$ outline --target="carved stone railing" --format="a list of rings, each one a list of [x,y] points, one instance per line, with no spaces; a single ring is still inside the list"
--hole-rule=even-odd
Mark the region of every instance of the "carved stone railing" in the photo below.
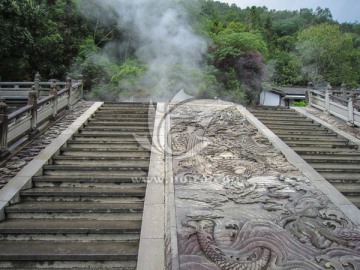
[[[346,90],[344,86],[343,86],[341,91],[333,91],[329,89],[323,90],[316,90],[309,88],[307,93],[308,105],[316,108],[326,112],[339,118],[347,122],[351,125],[360,126],[360,90]]]
[[[8,105],[4,102],[0,102],[0,156],[6,156],[9,152],[9,147],[21,139],[27,136],[30,136],[38,132],[40,127],[46,122],[56,118],[58,114],[64,110],[72,108],[83,96],[83,84],[82,79],[73,84],[71,78],[67,78],[66,82],[55,82],[39,84],[49,86],[48,96],[38,99],[38,94],[41,88],[39,86],[36,92],[36,85],[32,85],[31,90],[27,91],[28,98],[27,105],[8,115]]]

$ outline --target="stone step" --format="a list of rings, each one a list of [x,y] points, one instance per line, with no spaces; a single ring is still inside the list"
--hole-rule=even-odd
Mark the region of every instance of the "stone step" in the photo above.
[[[136,113],[131,113],[131,111],[127,112],[103,112],[99,111],[94,114],[94,118],[97,119],[104,119],[102,118],[109,119],[113,119],[111,120],[118,119],[129,119],[127,120],[134,119],[142,119],[142,121],[146,120],[152,117],[151,115],[149,116],[150,115],[146,112]]]
[[[47,165],[43,166],[43,167],[45,174],[50,171],[60,171],[58,172],[65,171],[85,171],[89,172],[90,171],[94,172],[119,171],[147,171],[148,169],[148,165],[147,163],[145,164],[139,164],[136,166],[131,166],[124,164],[115,165],[111,166],[104,165],[92,166],[70,165]]]
[[[37,176],[32,179],[34,186],[40,185],[44,185],[47,183],[51,183],[56,186],[60,186],[62,184],[75,185],[79,183],[84,183],[89,185],[93,185],[97,183],[100,184],[112,183],[119,185],[125,183],[133,183],[136,179],[136,183],[140,183],[146,178],[146,174],[141,173],[137,176],[133,173],[127,177],[125,176],[121,177],[100,175],[96,176],[93,175],[91,176],[78,175],[80,176],[70,178],[55,176]]]
[[[332,136],[336,136],[337,135],[333,133],[325,130],[305,130],[307,129],[301,130],[290,130],[278,129],[270,128],[272,132],[276,134],[278,136],[297,135],[304,136],[311,136],[315,137],[320,136],[328,136],[328,135]]]
[[[0,269],[14,269],[18,270],[31,269],[62,270],[72,269],[81,270],[89,269],[104,270],[136,270],[136,266],[137,264],[136,260],[122,261],[114,261],[110,260],[106,261],[70,261],[48,261],[44,260],[40,261],[0,261]]]
[[[123,150],[121,149],[130,150],[128,149],[136,150],[140,150],[144,149],[144,146],[148,146],[149,144],[148,142],[146,145],[145,141],[142,146],[140,143],[128,142],[130,143],[125,143],[97,142],[84,142],[86,141],[79,142],[77,141],[67,142],[67,148],[76,149],[80,149],[89,150],[87,149],[101,150],[103,151],[112,149]]]
[[[122,203],[102,203],[84,202],[80,202],[75,204],[68,202],[28,202],[26,203],[20,203],[16,204],[6,207],[5,212],[8,213],[83,213],[87,212],[98,213],[139,213],[143,211],[143,203],[134,203],[130,204]],[[1,223],[0,224],[0,234],[1,232]]]
[[[347,196],[347,195],[358,196],[360,195],[360,184],[338,183],[332,183],[335,187],[336,188],[342,193]]]
[[[344,140],[332,137],[316,138],[309,138],[311,137],[305,138],[293,138],[283,137],[282,140],[286,142],[300,143],[313,144],[311,143],[318,144],[333,144],[352,145],[346,140]]]
[[[115,121],[121,123],[129,122],[134,123],[142,123],[146,122],[146,124],[149,120],[147,115],[142,116],[136,115],[128,115],[124,116],[114,115],[109,115],[106,114],[102,115],[96,115],[95,118],[91,119],[90,121],[96,120],[99,121]]]
[[[300,121],[301,122],[307,122],[309,121],[305,118],[299,115],[290,116],[278,115],[274,116],[264,115],[252,114],[256,117],[261,121],[282,122],[280,121],[296,122]]]
[[[292,124],[296,123],[305,124],[317,124],[317,123],[310,119],[302,117],[301,115],[297,115],[289,116],[290,115],[283,116],[279,115],[279,117],[269,117],[268,115],[264,114],[254,114],[256,117],[262,121],[265,121],[270,123],[287,122],[291,123]]]
[[[116,126],[118,127],[112,126],[95,126],[91,125],[89,126],[85,126],[84,128],[80,129],[80,134],[85,131],[92,132],[120,132],[145,133],[149,133],[149,130],[153,129],[149,127],[141,127],[131,126],[133,127],[125,126]]]
[[[350,182],[360,182],[359,174],[357,173],[347,173],[337,172],[333,171],[333,172],[326,171],[319,173],[327,180],[333,182],[339,182],[343,181]]]
[[[103,136],[103,133],[106,133],[108,137],[109,136],[134,136],[134,134],[139,135],[137,136],[142,136],[146,137],[149,136],[150,133],[147,131],[132,132],[130,131],[114,131],[108,130],[110,131],[91,130],[84,129],[79,131],[79,134],[84,135],[99,136]]]
[[[102,105],[104,106],[102,107],[119,107],[117,106],[126,107],[131,107],[129,108],[138,107],[145,107],[154,106],[158,103],[154,102],[155,103],[146,102],[125,102],[127,101],[115,102],[108,101]]]
[[[310,163],[322,163],[326,162],[343,163],[360,163],[360,153],[358,154],[354,152],[351,156],[350,154],[344,155],[339,154],[335,155],[334,154],[330,155],[302,155],[301,157],[305,160]]]
[[[136,143],[140,142],[138,140],[141,142],[151,142],[151,137],[149,136],[142,138],[135,139],[135,137],[133,136],[123,137],[111,136],[87,136],[75,135],[77,136],[73,136],[72,140],[69,142],[102,142],[107,143],[105,142],[118,143]]]
[[[112,177],[122,177],[120,178],[129,177],[147,177],[147,168],[142,169],[138,169],[122,167],[116,170],[112,170],[109,168],[101,170],[97,167],[92,170],[82,170],[81,166],[77,168],[68,168],[68,166],[61,166],[65,170],[44,170],[43,176],[54,176],[63,177],[76,178],[80,176],[91,177],[97,177],[101,176]],[[85,168],[90,168],[89,166]]]
[[[351,163],[347,164],[342,163],[340,164],[332,162],[328,162],[326,163],[310,163],[310,164],[314,169],[322,171],[327,170],[337,171],[340,170],[350,170],[353,172],[360,171],[360,165]],[[360,178],[360,175],[359,176]]]
[[[69,156],[73,157],[74,156],[89,157],[116,158],[138,158],[136,157],[142,158],[146,158],[150,157],[150,152],[146,150],[123,149],[120,151],[117,149],[109,149],[105,150],[93,149],[77,149],[65,148],[65,147],[61,149],[61,155],[64,156],[69,157]]]
[[[55,157],[51,160],[53,160],[53,165],[66,165],[89,166],[114,166],[135,167],[140,167],[142,168],[149,167],[149,160],[142,160],[134,159],[122,160],[116,159],[118,160],[101,159],[97,158],[92,160],[88,158],[75,158],[65,157],[57,158]]]
[[[101,137],[102,133],[111,134],[127,135],[131,135],[135,132],[140,135],[145,135],[145,136],[149,134],[149,130],[147,128],[140,130],[134,130],[130,128],[126,129],[128,130],[124,130],[121,128],[113,128],[99,129],[87,127],[83,129],[81,129],[79,130],[79,134],[99,134]]]
[[[248,108],[249,111],[255,114],[273,115],[278,115],[276,114],[283,115],[298,115],[298,113],[293,110],[289,109],[284,109],[278,110],[275,108],[264,109]]]
[[[344,165],[340,164],[336,166],[338,167],[328,168],[324,167],[316,168],[316,171],[320,173],[321,174],[324,172],[330,172],[337,173],[335,172],[342,173],[358,175],[359,179],[360,178],[360,167],[356,164],[352,167],[359,167],[359,168],[351,168],[350,166],[346,167],[341,167]]]
[[[291,121],[285,120],[287,119],[281,120],[283,119],[267,120],[261,119],[261,122],[265,124],[266,125],[272,126],[276,125],[281,126],[292,126],[292,125],[308,127],[317,126],[321,126],[318,124],[316,124],[311,121],[307,120],[303,121],[297,120]]]
[[[346,140],[338,138],[331,136],[326,136],[320,137],[322,136],[316,137],[312,136],[308,135],[310,136],[278,136],[284,141],[296,142],[323,143],[339,143],[348,144],[350,143]]]
[[[113,233],[102,228],[102,234],[100,229],[98,233],[91,232],[89,233],[85,233],[81,230],[79,230],[79,233],[74,232],[70,233],[68,229],[68,233],[24,233],[18,233],[0,234],[0,241],[63,241],[61,242],[67,241],[71,242],[75,240],[85,242],[83,243],[94,241],[139,241],[140,237],[140,231],[128,232],[121,233],[117,232]],[[94,219],[60,219],[56,218],[51,219],[47,218],[41,219],[8,219],[11,220],[20,220],[24,222],[29,222],[33,220],[49,221],[56,220],[70,220],[68,222],[85,220],[86,221]],[[125,222],[129,220],[115,220],[118,221]],[[140,218],[139,220],[132,220],[130,221],[134,221],[141,222]],[[103,220],[106,221],[112,221],[110,220]],[[0,265],[0,269],[2,269]]]
[[[130,220],[141,221],[143,213],[118,213],[104,212],[106,213],[86,212],[81,213],[73,212],[44,212],[38,213],[26,212],[20,213],[16,212],[14,213],[8,213],[7,216],[8,219],[20,219],[24,220],[45,219],[51,220],[55,219],[72,220],[115,220],[128,221]],[[73,201],[74,203],[78,201]]]
[[[147,121],[141,122],[132,122],[130,121],[128,122],[110,121],[91,120],[88,124],[94,127],[109,127],[107,126],[116,127],[123,127],[121,126],[128,127],[140,128],[147,127],[153,127],[153,123]]]
[[[83,202],[106,203],[144,203],[144,196],[121,196],[123,197],[117,196],[84,196],[86,195],[70,196],[65,195],[63,196],[52,196],[40,195],[38,196],[26,196],[21,198],[22,202],[71,202],[75,204],[79,202]],[[143,214],[138,214],[137,219],[141,220]],[[101,219],[105,218],[106,213],[101,213]],[[74,218],[80,218],[79,214],[74,214]],[[99,214],[95,214],[94,220],[99,218]],[[52,216],[52,218],[59,218],[58,214],[54,215],[56,216]],[[134,219],[134,213],[130,214],[132,219]],[[121,219],[126,219],[126,216],[118,217]],[[111,218],[115,218],[113,214],[111,214]],[[130,218],[130,216],[127,217]],[[48,218],[50,217],[45,217]]]
[[[311,121],[311,119],[308,119],[303,116],[300,114],[293,111],[291,112],[287,111],[277,112],[267,111],[249,110],[251,113],[257,117],[259,117],[271,119],[271,118],[276,119],[277,115],[278,116],[282,118],[302,118],[302,119]]]
[[[298,131],[302,131],[304,130],[308,132],[319,131],[326,131],[326,129],[322,127],[313,125],[309,126],[303,126],[295,125],[297,126],[289,125],[267,125],[272,131],[272,129],[276,130],[293,131],[291,130]]]
[[[144,143],[143,144],[143,145],[138,144],[138,145],[131,143],[118,144],[114,143],[115,144],[109,143],[93,143],[89,142],[87,145],[84,143],[78,143],[80,144],[73,142],[75,143],[68,144],[68,146],[60,149],[62,152],[69,151],[69,150],[84,151],[84,156],[86,152],[94,152],[98,151],[99,153],[108,151],[115,152],[131,152],[129,151],[143,152],[147,151],[146,147],[151,147]],[[121,155],[121,153],[118,154]]]
[[[351,152],[355,151],[354,148],[348,147],[347,148],[343,147],[332,148],[320,147],[312,147],[308,146],[310,147],[292,147],[292,149],[296,152],[301,155],[306,154],[323,154],[328,155],[340,153],[343,154],[351,153]]]
[[[58,241],[54,242],[32,241],[25,242],[21,241],[4,241],[0,243],[0,261],[10,261],[14,260],[19,261],[36,261],[40,260],[51,261],[63,260],[68,261],[90,260],[88,261],[99,260],[103,261],[112,260],[136,260],[138,251],[138,242],[93,242],[89,243],[77,242],[60,242]]]
[[[115,114],[117,115],[122,114],[126,115],[127,114],[144,114],[153,113],[153,111],[149,111],[149,108],[113,108],[100,107],[98,111],[95,113],[102,114]]]
[[[136,114],[141,113],[154,113],[156,109],[157,108],[150,108],[149,106],[137,107],[113,107],[101,106],[98,110],[97,112],[104,112],[110,114],[117,113],[117,114],[121,113],[120,114],[124,113],[124,114],[128,113],[132,113]]]
[[[92,161],[97,161],[101,162],[104,161],[115,162],[124,163],[129,162],[133,162],[134,160],[142,162],[148,162],[150,161],[150,157],[106,157],[106,158],[99,156],[94,157],[80,156],[75,157],[63,156],[55,156],[51,159],[55,162],[58,162],[71,160],[74,164],[75,162]]]
[[[94,197],[107,197],[105,196],[114,197],[127,197],[131,196],[138,197],[143,197],[145,194],[146,185],[138,186],[141,184],[137,184],[136,186],[124,188],[120,186],[117,190],[112,189],[88,188],[34,188],[26,190],[21,191],[20,194],[21,196],[25,197],[29,196],[30,197],[49,196],[54,197],[58,196],[63,197],[75,197],[79,196]]]
[[[324,147],[328,147],[332,148],[337,147],[349,147],[351,148],[352,146],[347,144],[347,142],[337,141],[325,141],[305,140],[300,140],[302,141],[296,140],[283,140],[288,146],[293,147],[293,146],[296,147],[310,146],[317,147],[319,146]]]
[[[310,139],[317,140],[325,141],[328,140],[334,140],[338,141],[338,140],[342,141],[336,134],[332,133],[316,134],[317,135],[307,134],[277,134],[279,133],[275,134],[280,138],[284,140],[284,139],[301,140],[312,140]]]
[[[349,195],[349,193],[346,197],[357,207],[360,208],[360,196],[358,195]]]
[[[120,139],[134,139],[134,133],[126,132],[128,133],[114,134],[107,134],[109,133],[103,134],[100,133],[96,134],[81,134],[83,133],[76,134],[72,137],[77,138],[96,138],[107,139],[107,138],[111,139],[115,138]],[[140,135],[143,138],[151,138],[151,134],[149,133],[145,133]],[[138,134],[137,132],[136,134]]]

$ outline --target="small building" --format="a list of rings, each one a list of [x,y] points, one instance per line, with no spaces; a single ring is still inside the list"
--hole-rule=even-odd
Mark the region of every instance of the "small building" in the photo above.
[[[305,94],[306,96],[307,88],[305,87],[283,87],[277,86],[275,87],[270,88],[272,89],[263,90],[260,94],[260,105],[269,106],[290,106],[291,102],[296,101],[304,100],[306,99]]]
[[[279,90],[275,88],[270,88],[272,89],[264,90],[260,93],[260,105],[269,106],[284,106],[284,97],[287,95],[281,90]]]

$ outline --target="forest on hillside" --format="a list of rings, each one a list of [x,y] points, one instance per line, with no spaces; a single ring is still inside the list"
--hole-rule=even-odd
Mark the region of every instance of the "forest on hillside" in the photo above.
[[[265,7],[250,7],[245,9],[212,0],[147,0],[122,1],[78,0],[1,0],[0,5],[0,75],[2,81],[12,81],[33,80],[34,74],[39,71],[43,80],[64,78],[69,75],[73,77],[83,74],[89,94],[95,98],[112,99],[120,97],[125,98],[132,96],[141,98],[153,96],[166,97],[183,88],[191,94],[201,97],[219,97],[243,103],[256,104],[260,90],[273,85],[293,86],[297,85],[306,86],[310,81],[317,85],[329,83],[335,87],[345,83],[349,87],[358,88],[360,83],[360,23],[341,23],[334,21],[329,8],[303,9],[296,11],[283,11],[269,10]]]

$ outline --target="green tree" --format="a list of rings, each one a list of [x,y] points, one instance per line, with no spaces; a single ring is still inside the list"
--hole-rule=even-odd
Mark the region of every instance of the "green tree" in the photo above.
[[[0,57],[1,64],[0,71],[3,80],[28,80],[32,79],[36,71],[39,71],[43,78],[64,78],[73,58],[77,53],[79,44],[86,34],[86,26],[82,26],[83,18],[77,9],[75,1],[69,0],[56,0],[52,1],[38,0],[3,0],[0,4],[0,32],[1,36]]]
[[[275,71],[271,79],[272,79],[273,83],[277,85],[286,85],[284,86],[298,85],[302,83],[301,68],[301,64],[297,57],[295,57],[292,53],[284,51],[279,51],[275,54],[274,61],[275,61],[274,66]]]
[[[355,71],[359,64],[360,60],[357,52],[354,47],[352,37],[348,34],[344,34],[340,32],[339,26],[326,23],[311,27],[300,32],[298,36],[298,42],[296,48],[300,56],[304,70],[309,79],[316,81],[323,79],[335,85],[339,85],[343,82],[350,84],[355,84],[359,82],[359,73]]]

